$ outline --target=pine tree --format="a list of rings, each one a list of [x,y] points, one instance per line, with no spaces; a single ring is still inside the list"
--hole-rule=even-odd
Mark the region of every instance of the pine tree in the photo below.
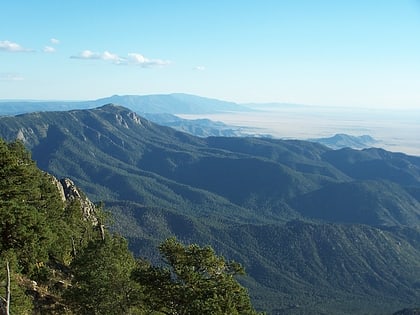
[[[249,296],[245,288],[236,281],[235,276],[244,274],[244,270],[240,264],[232,261],[226,261],[222,256],[217,256],[210,246],[201,247],[195,244],[184,246],[174,238],[169,238],[158,248],[170,268],[159,268],[143,262],[139,264],[133,276],[145,289],[147,295],[145,300],[152,310],[168,314],[181,314],[226,315],[230,314],[253,315],[258,313],[252,307]]]
[[[8,144],[0,139],[0,215],[2,219],[0,223],[0,254],[6,251],[15,251],[20,265],[26,273],[30,273],[35,271],[38,262],[45,262],[48,258],[48,251],[50,246],[55,239],[54,227],[53,223],[64,209],[64,205],[60,201],[57,190],[42,171],[37,168],[35,163],[31,159],[29,152],[25,149],[22,143],[18,141]]]
[[[11,252],[3,252],[0,258],[0,306],[0,314],[3,315],[7,314],[7,307],[10,314],[16,314],[27,315],[32,314],[32,303],[31,298],[26,295],[25,288],[20,285],[21,278],[19,273],[19,269],[16,256]]]
[[[135,266],[135,261],[128,249],[126,240],[117,236],[107,236],[104,241],[102,239],[91,241],[85,249],[80,253],[76,257],[71,264],[71,268],[74,275],[72,286],[66,295],[67,300],[77,314],[88,314],[92,315],[99,314],[117,315],[122,314],[143,314],[139,305],[141,294],[140,286],[130,278],[131,273]]]

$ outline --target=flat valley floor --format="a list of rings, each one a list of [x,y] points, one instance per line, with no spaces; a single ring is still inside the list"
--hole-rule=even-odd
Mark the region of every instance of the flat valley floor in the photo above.
[[[420,156],[420,110],[414,109],[385,109],[338,108],[291,105],[280,107],[257,105],[253,111],[229,113],[190,115],[177,115],[185,119],[195,119],[206,118],[233,126],[245,128],[250,134],[267,135],[283,139],[297,139],[304,140],[318,138],[330,137],[338,133],[342,133],[354,136],[369,135],[378,141],[374,146],[394,152],[401,152],[412,155]]]

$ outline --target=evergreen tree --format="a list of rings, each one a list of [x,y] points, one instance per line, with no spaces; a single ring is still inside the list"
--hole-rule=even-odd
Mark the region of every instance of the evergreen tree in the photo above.
[[[71,265],[74,276],[71,287],[66,295],[66,299],[77,314],[95,315],[96,314],[118,315],[123,314],[143,314],[139,306],[141,297],[141,292],[140,287],[137,283],[130,279],[130,275],[136,264],[135,260],[128,249],[126,240],[117,236],[107,236],[104,241],[100,240],[91,241],[85,249],[76,256]]]
[[[19,282],[22,280],[19,274],[19,268],[16,256],[14,253],[9,251],[10,252],[3,252],[0,258],[0,298],[3,302],[0,301],[0,306],[2,303],[4,307],[0,307],[0,314],[3,315],[5,311],[6,300],[9,299],[9,308],[10,314],[16,314],[27,315],[32,314],[32,302],[30,297],[26,295],[25,290]],[[8,279],[11,283],[6,283]]]
[[[258,314],[253,308],[247,291],[236,281],[235,276],[244,274],[244,270],[240,264],[230,261],[226,261],[222,256],[217,256],[211,246],[201,247],[195,244],[184,246],[172,237],[161,244],[159,249],[170,268],[158,268],[143,262],[139,264],[132,277],[145,287],[146,296],[145,300],[152,309],[167,314],[210,314],[215,315],[230,314]]]
[[[35,271],[38,262],[45,262],[48,258],[49,246],[57,239],[54,231],[56,221],[64,209],[64,205],[58,196],[58,191],[50,180],[36,165],[31,159],[29,152],[25,149],[22,143],[18,141],[8,144],[0,139],[0,215],[2,219],[0,223],[0,254],[6,251],[14,251],[24,272],[31,273]]]
[[[38,169],[21,142],[6,143],[0,139],[0,285],[7,290],[0,292],[0,310],[11,301],[10,314],[55,314],[71,311],[75,314],[105,314],[109,315],[118,314],[204,314],[220,315],[225,314],[256,314],[245,289],[236,281],[235,276],[244,273],[243,267],[234,262],[228,262],[222,257],[216,255],[212,248],[195,245],[184,246],[173,238],[167,240],[158,248],[169,267],[157,267],[146,261],[136,261],[128,248],[126,239],[106,234],[102,226],[105,216],[101,209],[95,209],[95,218],[85,218],[80,201],[76,199],[65,205],[52,177]],[[56,285],[60,275],[65,280],[72,279],[72,286],[65,284],[58,290],[44,294],[58,307],[50,307],[39,301],[32,305],[28,292],[35,296],[40,295],[39,286],[33,287],[32,279],[40,280],[44,288]],[[68,303],[70,310],[62,303]]]

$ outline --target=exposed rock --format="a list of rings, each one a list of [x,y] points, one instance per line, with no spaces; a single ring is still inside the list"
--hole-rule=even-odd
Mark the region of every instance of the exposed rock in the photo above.
[[[26,142],[26,138],[25,137],[22,129],[19,129],[18,133],[17,134],[16,139],[17,139],[23,142]]]
[[[63,202],[72,202],[73,200],[77,200],[80,202],[83,218],[92,222],[92,224],[97,225],[101,228],[99,222],[96,212],[96,208],[93,202],[90,201],[79,189],[74,183],[73,181],[67,178],[64,178],[60,180],[51,175],[50,176],[52,181],[58,189],[60,195]]]
[[[83,217],[84,219],[92,221],[93,224],[98,224],[98,220],[95,209],[95,205],[83,194],[80,191],[76,186],[73,181],[67,178],[64,178],[59,181],[61,187],[60,192],[62,192],[62,196],[64,201],[70,202],[76,199],[80,202],[83,213]]]
[[[116,114],[115,117],[118,124],[124,126],[125,128],[129,128],[127,123],[120,114]]]
[[[137,124],[141,125],[141,120],[140,118],[137,114],[133,112],[130,112],[127,114],[130,119]]]
[[[66,199],[64,191],[63,186],[59,180],[55,177],[51,175],[50,176],[52,181],[57,188],[60,194],[60,196],[63,202],[66,202]]]

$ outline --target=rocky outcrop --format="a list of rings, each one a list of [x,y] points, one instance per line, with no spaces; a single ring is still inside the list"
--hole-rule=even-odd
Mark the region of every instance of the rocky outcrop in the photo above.
[[[60,180],[51,175],[51,179],[57,188],[61,197],[62,201],[68,203],[77,200],[79,201],[81,206],[82,216],[84,220],[91,221],[93,225],[100,225],[99,221],[100,221],[97,215],[96,208],[93,202],[89,200],[89,198],[82,193],[80,189],[76,186],[72,180],[68,178],[64,178]]]
[[[80,203],[82,212],[82,216],[84,220],[89,221],[97,228],[100,233],[102,239],[104,240],[105,236],[105,228],[103,223],[100,218],[97,214],[95,205],[79,190],[72,180],[68,179],[69,178],[60,179],[60,183],[62,187],[65,200],[68,202],[70,202],[77,199]]]
[[[73,181],[67,178],[62,178],[59,182],[61,189],[59,188],[62,195],[62,199],[67,202],[71,202],[74,200],[79,200],[83,214],[83,218],[91,221],[95,224],[98,224],[98,220],[95,209],[95,205],[80,191]]]

